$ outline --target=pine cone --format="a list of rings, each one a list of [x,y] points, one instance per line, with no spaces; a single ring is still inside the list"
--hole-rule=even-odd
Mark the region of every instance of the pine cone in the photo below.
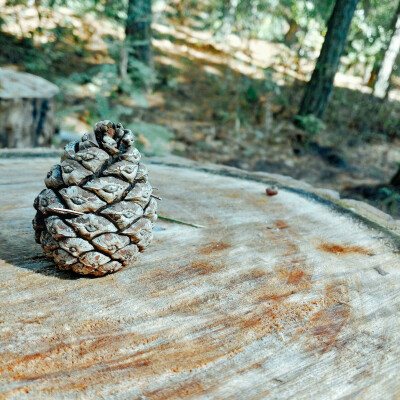
[[[73,271],[80,274],[102,275],[117,271],[126,266],[134,263],[140,253],[151,243],[153,224],[157,218],[157,203],[152,196],[152,188],[147,179],[147,169],[140,161],[141,155],[134,145],[134,135],[120,124],[115,124],[110,121],[102,121],[95,124],[94,133],[85,134],[80,141],[72,142],[66,145],[59,164],[53,166],[45,180],[46,188],[35,198],[34,205],[37,213],[33,221],[36,241],[41,244],[47,256],[54,260],[60,269]]]

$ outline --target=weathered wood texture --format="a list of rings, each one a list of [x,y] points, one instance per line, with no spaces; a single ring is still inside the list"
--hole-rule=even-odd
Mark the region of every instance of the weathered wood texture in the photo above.
[[[42,146],[50,145],[51,138],[54,133],[54,103],[53,98],[58,92],[58,88],[53,84],[40,77],[29,74],[6,69],[0,68],[0,147],[15,148],[20,148]]]
[[[31,203],[42,186],[43,175],[57,158],[0,158],[1,284],[0,366],[1,370],[0,397],[8,399],[41,398],[64,399],[153,399],[174,398],[219,399],[391,399],[400,397],[400,272],[397,239],[384,228],[363,223],[353,212],[332,204],[339,201],[333,192],[317,190],[287,178],[265,174],[252,174],[215,166],[206,171],[198,169],[192,164],[173,166],[146,159],[152,178],[162,196],[159,214],[204,225],[204,230],[158,220],[153,243],[135,267],[101,278],[87,278],[56,270],[43,256],[40,247],[35,244],[31,224],[34,213]],[[265,196],[266,181],[280,183],[279,195],[272,197]],[[359,203],[352,202],[351,207],[358,210]],[[319,197],[307,193],[319,192]]]

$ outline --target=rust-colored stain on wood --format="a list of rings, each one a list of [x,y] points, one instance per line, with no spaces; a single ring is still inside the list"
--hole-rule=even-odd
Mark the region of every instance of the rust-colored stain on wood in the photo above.
[[[204,246],[199,250],[197,251],[201,254],[205,255],[209,255],[215,252],[217,252],[228,249],[232,246],[231,245],[227,243],[220,241],[215,241]]]
[[[320,343],[321,348],[324,352],[335,343],[340,332],[350,314],[349,306],[340,303],[336,303],[316,313],[312,318],[310,324],[315,327],[310,331]]]
[[[371,253],[372,252],[360,246],[348,245],[341,245],[333,243],[324,243],[320,245],[317,248],[325,252],[330,253],[337,255],[341,255],[352,254],[356,253],[361,254],[370,255]]]
[[[287,284],[292,284],[296,285],[303,281],[303,282],[310,281],[311,277],[311,275],[300,269],[294,268],[293,269],[289,271],[288,277],[287,280]]]
[[[179,399],[184,398],[195,398],[203,393],[207,390],[207,386],[198,379],[194,379],[193,381],[189,380],[189,382],[183,384],[177,387],[173,385],[165,387],[165,388],[145,393],[143,398],[148,398],[160,400],[175,398]]]
[[[331,347],[335,345],[341,331],[351,316],[351,307],[346,301],[348,298],[348,290],[346,286],[343,282],[336,282],[327,285],[325,289],[324,303],[322,308],[312,316],[307,324],[306,328],[300,331],[308,334],[309,351],[315,350],[321,353],[328,351]]]
[[[237,285],[249,282],[249,283],[255,280],[263,278],[267,275],[266,271],[260,268],[255,268],[232,278],[230,282],[231,285]]]
[[[13,199],[0,197],[0,207],[14,204],[13,213],[0,214],[2,237],[14,237],[15,224],[23,227],[18,241],[10,240],[0,244],[2,253],[0,339],[0,398],[17,399],[28,393],[30,398],[103,398],[190,399],[197,398],[224,399],[289,398],[326,399],[363,393],[368,398],[374,398],[374,393],[392,394],[397,383],[380,370],[399,372],[396,355],[398,320],[392,317],[400,305],[391,288],[400,283],[397,269],[400,259],[389,247],[374,239],[375,232],[345,219],[336,224],[338,215],[325,206],[283,190],[274,198],[266,198],[263,183],[240,181],[244,188],[238,193],[238,180],[183,168],[151,165],[152,174],[163,195],[160,212],[164,215],[190,215],[194,222],[204,223],[208,228],[197,229],[161,221],[162,231],[154,232],[154,243],[138,264],[117,274],[98,279],[77,279],[63,272],[49,273],[51,266],[45,260],[26,260],[25,256],[38,253],[30,229],[30,199],[24,186],[18,186],[18,174],[6,176],[14,184]],[[52,162],[42,160],[32,166],[30,180],[39,179]],[[390,274],[390,280],[374,271],[376,265],[384,265]],[[175,188],[168,183],[173,175]],[[32,187],[32,199],[38,190]]]
[[[219,267],[209,262],[200,260],[189,265],[189,270],[196,274],[201,275],[205,275],[215,273],[219,271],[220,269]]]
[[[275,221],[275,227],[279,229],[285,229],[289,228],[289,224],[283,220],[280,219]]]

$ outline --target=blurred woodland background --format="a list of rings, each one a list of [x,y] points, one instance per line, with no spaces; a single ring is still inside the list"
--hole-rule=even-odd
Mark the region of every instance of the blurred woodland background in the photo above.
[[[315,185],[339,190],[342,196],[362,199],[395,216],[400,217],[400,76],[398,55],[400,46],[400,0],[200,0],[12,0],[0,3],[0,66],[41,76],[60,87],[55,112],[56,129],[51,141],[53,146],[60,147],[79,133],[89,132],[94,122],[105,118],[120,122],[136,132],[138,147],[149,155],[175,154],[200,161],[220,163],[249,170],[259,170],[289,175]]]

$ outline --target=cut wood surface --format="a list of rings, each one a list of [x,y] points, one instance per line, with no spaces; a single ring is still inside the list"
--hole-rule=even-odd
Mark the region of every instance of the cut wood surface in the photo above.
[[[57,86],[40,77],[30,74],[2,68],[0,68],[0,147],[18,148],[45,146],[50,144],[51,138],[54,133],[54,107],[53,98],[59,91]]]
[[[134,266],[102,278],[87,278],[56,270],[35,242],[31,222],[34,215],[32,201],[43,187],[45,174],[59,158],[26,156],[5,158],[0,151],[0,265],[1,271],[0,294],[0,399],[147,399],[188,398],[205,399],[391,399],[400,397],[400,260],[397,235],[384,222],[386,217],[369,207],[364,208],[357,202],[341,201],[335,193],[316,189],[288,178],[265,174],[252,174],[220,166],[204,166],[186,161],[147,159],[151,180],[163,199],[159,205],[159,215],[205,226],[197,228],[162,220],[157,221],[152,244]],[[265,188],[272,182],[279,185],[279,194],[272,197],[265,196]]]

